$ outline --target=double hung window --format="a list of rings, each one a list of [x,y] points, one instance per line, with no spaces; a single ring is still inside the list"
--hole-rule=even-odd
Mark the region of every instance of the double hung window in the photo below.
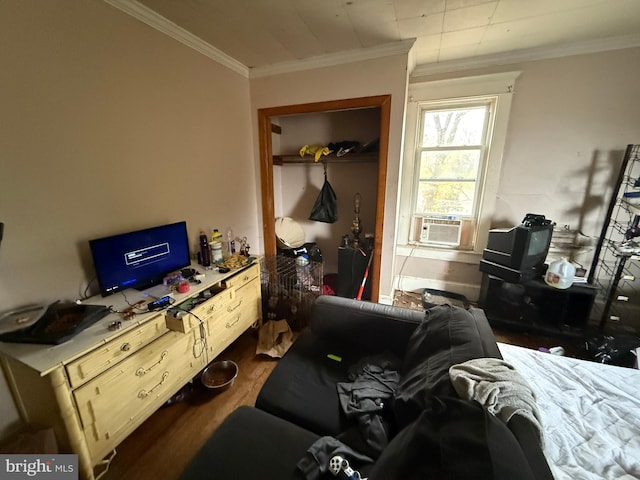
[[[435,251],[441,250],[480,253],[485,243],[495,204],[513,84],[517,74],[510,73],[471,78],[410,85],[404,153],[404,160],[400,205],[401,211],[399,229],[401,237],[407,238],[405,245]]]
[[[461,104],[447,107],[424,105],[420,113],[421,120],[419,142],[416,149],[417,161],[417,190],[415,212],[420,214],[471,217],[475,216],[477,204],[476,200],[479,177],[486,159],[487,146],[486,141],[487,126],[490,115],[489,103],[474,105]]]

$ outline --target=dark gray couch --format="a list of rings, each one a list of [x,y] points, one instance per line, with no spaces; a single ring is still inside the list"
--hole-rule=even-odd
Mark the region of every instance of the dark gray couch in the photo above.
[[[313,306],[310,328],[302,333],[276,367],[261,389],[255,407],[240,407],[227,418],[189,465],[181,478],[247,479],[276,480],[335,477],[326,472],[325,457],[317,453],[355,452],[350,464],[372,480],[439,478],[464,479],[552,479],[551,474],[539,444],[537,432],[524,418],[516,416],[506,425],[474,402],[459,399],[449,379],[448,367],[474,358],[501,357],[494,336],[482,310],[443,306],[434,307],[424,312],[330,296],[320,296]],[[391,400],[383,404],[375,419],[380,419],[388,439],[382,451],[371,449],[359,419],[347,418],[339,400],[336,384],[352,381],[348,371],[364,359],[376,358],[382,354],[399,359],[399,380]],[[319,463],[313,477],[305,477],[297,464],[313,467],[315,460]],[[309,449],[318,445],[322,447],[310,456]],[[334,441],[345,448],[335,450]]]

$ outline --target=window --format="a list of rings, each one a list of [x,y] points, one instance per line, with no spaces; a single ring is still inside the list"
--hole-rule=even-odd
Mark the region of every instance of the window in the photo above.
[[[399,251],[400,254],[476,262],[477,258],[463,258],[467,254],[479,255],[485,246],[497,193],[500,169],[513,87],[518,71],[503,74],[410,84],[400,195],[400,209],[398,235],[400,248],[404,246],[411,250]]]
[[[485,160],[487,126],[489,115],[489,105],[463,105],[444,108],[426,104],[420,109],[420,133],[416,151],[417,159],[417,189],[415,213],[427,215],[438,215],[468,217],[475,217],[478,178]]]

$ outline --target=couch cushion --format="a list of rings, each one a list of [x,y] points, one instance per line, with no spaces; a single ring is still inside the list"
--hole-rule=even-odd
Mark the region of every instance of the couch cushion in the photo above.
[[[296,340],[292,346],[278,363],[264,384],[254,406],[322,435],[335,435],[347,429],[351,424],[342,413],[337,392],[337,383],[348,381],[348,368],[360,358],[359,354],[332,338],[320,335],[310,331],[304,331]],[[328,357],[330,356],[340,357],[341,361]]]
[[[400,431],[390,443],[368,473],[370,480],[404,480],[432,478],[458,480],[472,479],[501,480],[533,480],[534,477],[518,442],[503,422],[487,412],[475,402],[452,398],[432,398],[417,419]]]
[[[304,480],[304,475],[296,466],[299,460],[305,455],[307,450],[319,437],[311,432],[260,410],[246,406],[241,406],[226,418],[201,449],[187,467],[180,478],[184,480],[210,479],[225,480]]]
[[[428,398],[432,395],[440,397],[458,397],[449,378],[449,368],[453,365],[475,358],[494,356],[497,350],[487,351],[483,344],[483,339],[474,316],[471,312],[462,308],[449,305],[441,305],[427,310],[424,319],[411,336],[403,362],[400,379],[400,384],[394,402],[394,412],[400,429],[420,416]]]

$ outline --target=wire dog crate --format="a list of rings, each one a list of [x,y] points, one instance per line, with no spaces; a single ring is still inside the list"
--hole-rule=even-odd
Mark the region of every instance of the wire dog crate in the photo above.
[[[261,257],[261,285],[263,308],[263,319],[268,320],[277,320],[286,319],[292,330],[301,330],[309,324],[311,306],[317,297],[322,293],[323,281],[323,266],[321,262],[310,261],[303,257],[294,258],[282,255]]]

